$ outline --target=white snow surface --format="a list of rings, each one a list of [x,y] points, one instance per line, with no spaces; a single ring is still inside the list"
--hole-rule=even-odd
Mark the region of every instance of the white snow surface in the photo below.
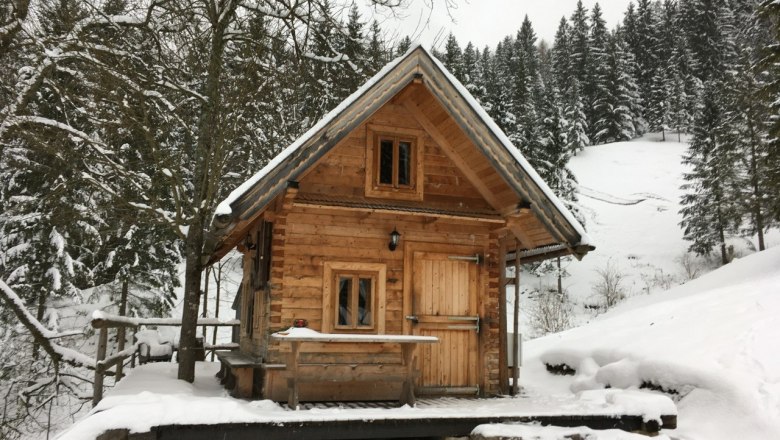
[[[636,389],[646,383],[671,392],[678,409],[678,429],[664,432],[673,438],[710,440],[731,439],[751,440],[780,439],[780,292],[780,246],[735,261],[713,272],[662,293],[633,297],[584,326],[530,341],[525,345],[525,360],[521,378],[528,395],[562,395],[587,393],[595,389]],[[565,364],[577,370],[576,376],[553,376],[546,371],[545,364]]]
[[[615,429],[603,430],[595,430],[585,427],[566,427],[544,426],[537,424],[487,424],[478,426],[472,431],[472,435],[480,435],[487,438],[516,438],[526,440],[571,440],[575,435],[579,435],[582,440],[648,440],[647,436]],[[658,435],[653,440],[670,440],[667,435]]]
[[[441,406],[419,404],[415,407],[360,409],[336,408],[290,411],[269,400],[247,401],[230,397],[214,376],[219,369],[219,363],[199,362],[196,366],[196,374],[194,384],[176,380],[177,363],[160,363],[148,364],[132,369],[85,418],[59,435],[59,440],[80,440],[93,438],[109,429],[124,428],[134,432],[147,432],[153,426],[176,424],[257,423],[284,423],[302,421],[391,419],[408,418],[417,419],[484,416],[499,417],[534,415],[585,414],[615,416],[630,412],[650,419],[661,413],[675,413],[672,401],[661,394],[632,390],[598,390],[588,393],[551,396],[466,400]]]
[[[411,46],[406,53],[387,64],[374,76],[327,114],[316,124],[291,145],[286,148],[257,173],[234,190],[216,208],[215,215],[228,215],[232,212],[230,205],[266,175],[278,166],[320,130],[326,126],[356,100],[383,78],[388,73],[404,60],[410,53],[420,48],[430,57],[477,115],[483,121],[520,166],[530,177],[557,209],[579,234],[581,245],[594,245],[583,227],[552,191],[549,187],[472,95],[464,85],[451,74],[443,64],[424,47],[419,42]]]

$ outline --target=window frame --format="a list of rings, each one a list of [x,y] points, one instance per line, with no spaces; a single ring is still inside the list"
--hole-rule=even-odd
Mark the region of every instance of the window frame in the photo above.
[[[323,269],[322,331],[328,333],[356,333],[385,334],[386,265],[377,263],[343,262],[323,262]],[[339,277],[350,274],[354,279],[367,278],[372,278],[371,319],[371,326],[358,326],[356,322],[346,326],[338,324],[339,304],[339,291],[338,287]],[[358,297],[351,294],[350,301],[356,303]],[[353,317],[357,315],[357,307],[352,310]],[[360,288],[353,284],[352,292]]]
[[[393,198],[397,199],[423,201],[423,186],[424,178],[423,174],[424,134],[422,130],[411,129],[373,124],[367,124],[366,143],[366,172],[365,193],[367,197]],[[381,183],[381,144],[382,140],[389,140],[393,142],[393,155],[392,184]],[[399,147],[400,142],[409,142],[410,148],[409,185],[398,185],[399,175],[399,162],[400,158]]]
[[[377,278],[376,272],[366,271],[348,271],[338,270],[333,272],[332,278],[333,286],[333,290],[336,294],[333,303],[334,322],[333,327],[338,330],[373,330],[375,323],[376,298]],[[359,301],[360,279],[371,279],[370,303],[371,325],[362,325],[358,324],[359,310]],[[350,320],[351,324],[343,325],[338,323],[338,319],[340,315],[340,280],[349,276],[352,280],[349,296],[350,314]]]

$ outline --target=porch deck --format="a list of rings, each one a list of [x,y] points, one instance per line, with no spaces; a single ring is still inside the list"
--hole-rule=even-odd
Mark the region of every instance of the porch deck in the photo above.
[[[600,390],[579,395],[533,396],[481,399],[439,398],[420,398],[415,407],[397,407],[381,403],[305,404],[302,410],[292,411],[272,401],[248,401],[229,397],[214,376],[219,367],[217,363],[198,363],[195,383],[190,384],[175,380],[177,365],[162,363],[145,365],[131,371],[129,375],[110,390],[90,415],[62,435],[59,439],[123,439],[143,440],[185,438],[190,439],[293,439],[408,438],[453,436],[466,436],[479,424],[506,422],[537,422],[561,426],[586,426],[596,429],[617,428],[632,431],[656,432],[661,428],[673,428],[676,424],[676,412],[673,402],[663,395],[641,391]]]

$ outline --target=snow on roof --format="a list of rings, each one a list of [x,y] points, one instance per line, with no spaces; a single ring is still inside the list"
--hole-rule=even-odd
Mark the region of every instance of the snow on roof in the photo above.
[[[462,83],[449,72],[447,68],[420,43],[415,43],[408,49],[406,53],[386,65],[374,76],[327,114],[316,124],[292,144],[286,148],[257,173],[234,190],[216,208],[215,215],[230,215],[232,211],[230,205],[248,191],[265,176],[281,164],[293,153],[313,137],[316,133],[329,124],[340,114],[411,54],[419,49],[423,51],[456,89],[481,120],[496,137],[508,153],[514,158],[516,162],[528,175],[566,220],[580,236],[579,245],[592,245],[592,241],[579,222],[564,205],[536,171],[513,144]]]

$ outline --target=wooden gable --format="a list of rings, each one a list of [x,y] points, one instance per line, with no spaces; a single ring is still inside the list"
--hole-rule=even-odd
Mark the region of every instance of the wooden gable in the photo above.
[[[280,203],[285,188],[293,181],[296,187],[298,203],[346,205],[364,210],[395,209],[445,216],[462,215],[501,219],[505,227],[520,243],[518,250],[534,251],[535,259],[554,254],[573,254],[579,258],[592,249],[581,227],[484,112],[462,88],[427,51],[418,47],[387,67],[282,154],[280,158],[228,199],[230,215],[216,213],[211,240],[216,243],[209,257],[213,262],[237,244],[273,201]],[[421,131],[422,135],[423,189],[414,197],[391,197],[387,200],[368,194],[366,174],[367,134],[373,125]]]

